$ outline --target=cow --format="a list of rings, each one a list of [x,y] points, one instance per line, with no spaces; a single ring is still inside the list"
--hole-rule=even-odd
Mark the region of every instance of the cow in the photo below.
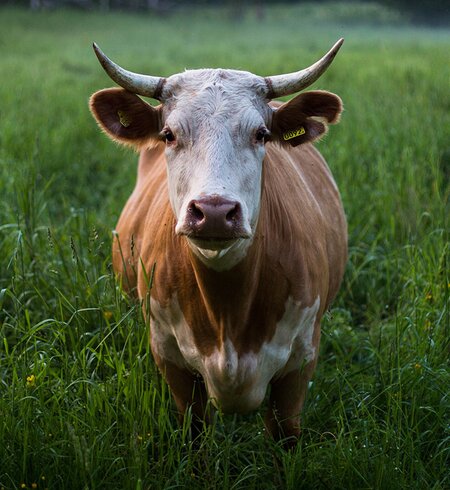
[[[339,192],[326,162],[312,143],[325,134],[329,124],[338,123],[343,107],[340,97],[327,91],[300,92],[319,78],[331,63],[343,42],[341,38],[322,59],[305,69],[293,73],[263,77],[248,72],[226,69],[189,70],[166,78],[133,73],[117,65],[94,44],[95,53],[109,77],[121,87],[100,90],[91,96],[90,108],[101,129],[115,141],[140,151],[136,185],[117,222],[112,254],[114,270],[124,288],[141,301],[150,324],[150,339],[153,358],[170,388],[181,419],[188,409],[192,415],[192,435],[197,435],[210,420],[216,408],[225,413],[247,413],[261,406],[270,385],[270,394],[265,420],[266,431],[275,439],[294,445],[300,434],[300,415],[318,357],[321,319],[339,289],[347,258],[347,224]],[[302,92],[283,104],[272,99]],[[138,96],[153,98],[161,103],[154,107]]]

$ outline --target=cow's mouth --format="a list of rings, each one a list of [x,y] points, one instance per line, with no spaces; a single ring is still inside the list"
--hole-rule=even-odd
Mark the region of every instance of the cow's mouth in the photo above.
[[[218,251],[230,248],[235,242],[241,238],[248,238],[246,237],[204,237],[188,236],[188,238],[191,242],[194,245],[198,248],[203,250]]]
[[[216,270],[220,271],[229,269],[235,265],[244,258],[247,252],[248,248],[252,242],[252,235],[242,234],[243,235],[229,237],[217,236],[204,237],[189,235],[186,236],[188,244],[195,255],[204,263]]]

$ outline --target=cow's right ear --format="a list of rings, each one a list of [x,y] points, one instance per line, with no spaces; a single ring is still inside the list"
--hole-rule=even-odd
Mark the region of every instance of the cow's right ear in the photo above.
[[[121,88],[112,88],[98,91],[91,96],[89,103],[90,109],[94,117],[103,131],[104,131],[114,140],[124,144],[139,148],[146,144],[153,138],[157,138],[161,130],[161,115],[160,106],[155,108],[145,102],[136,95]]]

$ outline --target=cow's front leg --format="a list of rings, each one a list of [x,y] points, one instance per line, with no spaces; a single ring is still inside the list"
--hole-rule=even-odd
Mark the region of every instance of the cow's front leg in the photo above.
[[[181,423],[186,412],[191,407],[192,419],[191,431],[193,441],[202,431],[204,422],[210,423],[212,408],[207,404],[208,399],[204,383],[201,377],[195,375],[188,371],[177,366],[173,363],[164,359],[154,352],[153,353],[154,359],[169,387],[171,391],[179,413]]]
[[[266,428],[275,440],[286,439],[284,445],[288,449],[294,447],[300,434],[300,415],[305,399],[310,379],[311,380],[316,364],[316,358],[302,367],[287,374],[271,383],[270,405],[265,418],[265,422]]]

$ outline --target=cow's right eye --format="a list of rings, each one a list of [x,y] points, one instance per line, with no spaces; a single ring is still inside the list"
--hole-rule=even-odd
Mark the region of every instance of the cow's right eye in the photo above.
[[[175,136],[172,131],[168,128],[164,128],[166,129],[163,129],[162,133],[161,133],[163,138],[166,143],[170,143],[175,141]]]

